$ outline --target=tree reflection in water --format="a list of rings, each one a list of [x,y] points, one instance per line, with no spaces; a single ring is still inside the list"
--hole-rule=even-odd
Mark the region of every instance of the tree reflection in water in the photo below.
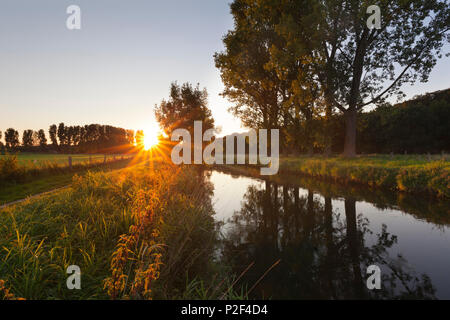
[[[387,226],[383,225],[381,232],[375,235],[376,242],[368,244],[367,235],[374,235],[370,227],[370,221],[356,212],[356,200],[350,197],[345,199],[345,216],[333,209],[331,197],[320,198],[310,190],[302,196],[298,187],[280,186],[275,183],[267,181],[262,186],[253,185],[249,186],[243,200],[241,210],[234,213],[229,222],[229,228],[223,241],[221,261],[231,266],[235,274],[239,274],[254,261],[254,264],[238,283],[250,289],[276,261],[281,260],[250,293],[250,298],[297,299],[361,299],[384,298],[434,298],[435,291],[428,276],[424,274],[419,276],[408,264],[406,259],[401,256],[391,257],[388,251],[397,243],[397,237],[389,233]],[[368,290],[366,284],[368,265],[378,265],[382,271],[382,290]]]

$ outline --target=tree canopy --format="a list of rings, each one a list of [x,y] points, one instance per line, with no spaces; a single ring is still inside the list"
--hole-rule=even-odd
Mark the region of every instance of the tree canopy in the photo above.
[[[180,86],[175,82],[171,84],[170,91],[170,95],[168,100],[163,100],[159,106],[155,106],[155,116],[161,127],[169,137],[176,128],[183,128],[188,130],[193,137],[194,121],[202,121],[203,126],[201,130],[205,131],[214,128],[214,120],[208,105],[208,95],[206,89],[200,90],[198,83],[196,87],[194,87],[189,83],[185,83]]]
[[[370,16],[367,12],[372,2],[363,0],[235,0],[231,5],[231,12],[235,21],[234,28],[224,37],[225,51],[216,55],[215,59],[225,85],[224,95],[236,104],[230,110],[242,119],[243,124],[252,127],[282,126],[288,133],[288,126],[293,127],[302,116],[308,120],[320,114],[329,120],[335,110],[345,115],[346,127],[344,155],[354,156],[356,150],[357,115],[365,106],[382,103],[391,96],[402,96],[401,88],[403,84],[427,80],[431,71],[442,54],[443,43],[449,41],[450,11],[448,3],[443,0],[433,0],[377,1],[381,15],[380,28],[371,28],[367,22]],[[330,143],[330,126],[325,124],[325,147]],[[320,128],[308,128],[316,131]]]

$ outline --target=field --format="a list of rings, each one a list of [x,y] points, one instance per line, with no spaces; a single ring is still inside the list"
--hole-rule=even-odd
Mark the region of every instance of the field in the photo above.
[[[25,153],[21,153],[16,155],[18,161],[20,165],[25,166],[34,166],[41,167],[46,165],[50,163],[53,164],[57,164],[61,166],[67,166],[69,156],[72,157],[72,164],[88,164],[89,161],[94,162],[100,162],[104,161],[104,155],[99,155],[95,154],[91,155],[87,154],[45,154]],[[115,157],[112,155],[107,155],[107,160],[111,160]],[[5,159],[8,155],[0,155],[0,160]],[[121,155],[117,155],[116,157],[121,157]]]
[[[68,159],[69,155],[59,154],[52,155],[46,154],[21,154],[17,155],[8,155],[0,156],[0,205],[25,198],[29,196],[48,191],[57,188],[69,185],[74,174],[82,175],[88,171],[106,171],[120,169],[127,165],[131,160],[132,155],[125,155],[123,160],[121,155],[109,155],[105,157],[104,155],[70,155],[72,158],[72,167],[69,167]]]
[[[118,299],[122,298],[143,299],[160,298],[164,299],[185,298],[237,298],[232,289],[233,276],[212,262],[216,237],[211,200],[212,187],[194,167],[180,168],[159,165],[153,171],[143,165],[107,173],[88,173],[83,177],[74,176],[71,188],[0,210],[0,298],[53,299]],[[81,268],[83,276],[83,290],[69,290],[66,286],[66,268],[74,264]]]

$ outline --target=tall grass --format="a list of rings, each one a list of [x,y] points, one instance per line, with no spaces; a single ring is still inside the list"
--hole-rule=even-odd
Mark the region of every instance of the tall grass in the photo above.
[[[199,298],[205,296],[216,297],[225,293],[225,298],[243,296],[235,293],[233,288],[221,287],[213,294],[202,289],[203,284],[228,281],[228,274],[214,263],[214,251],[217,235],[211,201],[212,187],[202,173],[195,168],[174,168],[167,166],[160,165],[153,171],[145,167],[126,169],[112,173],[89,173],[82,177],[74,176],[72,188],[61,191],[54,195],[28,201],[16,207],[7,208],[0,212],[0,279],[9,297],[20,297],[28,299],[106,299]],[[66,286],[66,270],[69,265],[78,265],[81,269],[81,290],[69,290]]]
[[[371,187],[379,187],[390,190],[399,191],[415,194],[421,194],[426,193],[435,195],[446,198],[450,198],[450,163],[444,159],[428,160],[424,157],[399,157],[380,156],[376,157],[362,157],[354,159],[347,159],[338,157],[334,158],[308,158],[304,157],[292,158],[283,158],[280,163],[280,172],[293,173],[299,173],[312,177],[330,179],[342,183],[354,183],[367,185]]]

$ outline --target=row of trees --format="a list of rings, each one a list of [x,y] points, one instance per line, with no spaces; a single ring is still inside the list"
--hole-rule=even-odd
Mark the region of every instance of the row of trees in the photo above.
[[[225,88],[223,95],[235,104],[229,109],[240,119],[244,125],[251,128],[280,128],[283,153],[306,145],[309,152],[318,147],[328,155],[331,151],[334,131],[333,124],[334,115],[340,115],[345,120],[344,155],[351,157],[356,154],[356,139],[358,116],[366,106],[383,104],[387,98],[397,95],[402,96],[401,87],[405,84],[426,81],[437,60],[441,56],[443,44],[449,40],[450,9],[446,0],[412,0],[400,1],[380,0],[375,3],[381,8],[380,28],[373,28],[367,23],[370,16],[366,11],[373,2],[362,0],[235,0],[231,5],[231,12],[234,18],[234,29],[229,31],[223,39],[225,50],[215,55],[215,64],[220,71]]]
[[[81,152],[88,152],[92,153],[99,152],[125,152],[134,146],[136,140],[142,143],[143,139],[143,134],[140,130],[136,133],[132,130],[128,130],[107,125],[92,124],[83,126],[67,126],[62,122],[58,126],[54,124],[49,127],[48,134],[48,140],[44,129],[36,131],[28,129],[23,132],[22,137],[22,141],[19,140],[19,132],[13,128],[7,129],[4,134],[5,145],[0,141],[0,148],[5,148],[9,151],[39,151],[44,152],[48,151],[61,152],[70,152],[74,153]],[[0,140],[2,139],[2,133],[0,130]]]

